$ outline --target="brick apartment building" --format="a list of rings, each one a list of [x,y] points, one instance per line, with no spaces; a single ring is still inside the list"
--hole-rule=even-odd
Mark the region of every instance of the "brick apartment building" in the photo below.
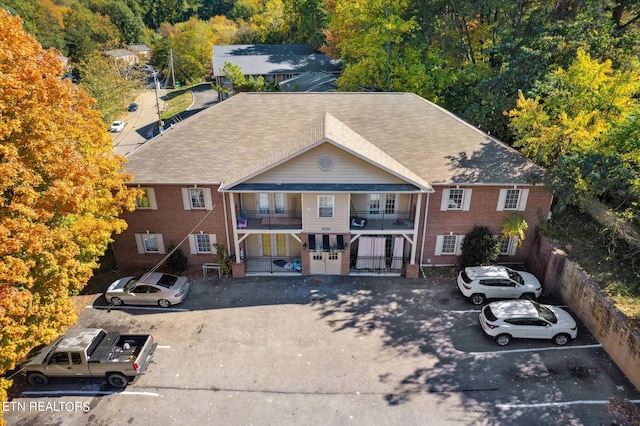
[[[432,103],[410,93],[242,93],[224,101],[180,123],[128,155],[127,171],[135,176],[130,184],[145,190],[135,211],[123,214],[129,229],[114,238],[114,253],[119,266],[153,266],[163,258],[171,246],[179,245],[192,266],[216,261],[215,244],[223,243],[233,257],[233,276],[270,273],[293,274],[390,274],[417,277],[421,265],[456,265],[463,236],[476,225],[486,226],[498,236],[507,215],[520,213],[530,226],[526,235],[531,236],[536,223],[549,214],[552,198],[540,183],[543,170],[506,145]],[[500,262],[508,263],[525,261],[532,238],[527,238],[519,248],[515,239],[502,241]]]

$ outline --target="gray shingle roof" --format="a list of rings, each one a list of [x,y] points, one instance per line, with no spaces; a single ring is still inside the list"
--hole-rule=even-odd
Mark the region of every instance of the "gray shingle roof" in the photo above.
[[[286,92],[323,92],[334,91],[338,89],[337,82],[337,77],[334,75],[322,72],[306,72],[304,73],[289,79],[279,82],[279,85],[282,90]]]
[[[177,124],[174,128],[151,140],[129,155],[125,169],[135,176],[134,182],[147,184],[178,183],[184,184],[233,183],[285,160],[325,138],[357,155],[365,155],[374,163],[394,173],[401,173],[410,181],[431,184],[529,184],[532,174],[542,175],[542,169],[527,160],[516,151],[432,103],[410,93],[334,93],[242,93],[213,106]],[[336,120],[327,128],[323,126],[330,120]]]
[[[342,70],[341,62],[330,58],[326,54],[315,53],[309,45],[221,45],[213,47],[213,57],[212,62],[214,75],[220,75],[226,61],[239,66],[244,74],[253,76],[283,74],[294,74],[312,71],[318,71],[338,73]]]

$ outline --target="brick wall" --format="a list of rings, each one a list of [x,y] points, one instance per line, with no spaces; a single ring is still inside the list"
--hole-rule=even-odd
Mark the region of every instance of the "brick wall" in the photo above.
[[[544,294],[560,295],[570,309],[581,321],[594,336],[613,360],[635,386],[640,390],[640,330],[632,329],[626,317],[620,312],[615,307],[601,290],[598,284],[592,280],[574,263],[567,259],[566,253],[556,247],[547,239],[538,232],[534,240],[529,261],[530,268],[538,278],[542,278]]]
[[[464,235],[473,229],[476,225],[488,227],[490,231],[496,235],[500,234],[503,220],[514,211],[497,211],[498,200],[501,189],[510,189],[514,186],[476,187],[466,187],[461,184],[460,188],[472,188],[472,194],[469,211],[440,211],[443,189],[455,188],[455,186],[434,186],[436,192],[429,195],[429,201],[427,231],[427,238],[424,247],[423,264],[445,265],[458,264],[458,257],[449,255],[435,255],[436,243],[436,236],[451,234]],[[540,219],[545,219],[551,206],[552,196],[541,186],[528,186],[529,192],[525,211],[518,211],[524,218],[529,226],[523,248],[519,248],[514,256],[502,256],[499,262],[524,262],[528,256],[535,229]],[[420,233],[423,225],[421,222],[420,227]]]
[[[210,186],[214,211],[206,210],[185,210],[183,206],[181,188],[188,186],[153,186],[155,194],[158,210],[139,209],[133,212],[126,212],[121,216],[128,223],[128,228],[122,234],[114,236],[113,250],[117,264],[122,270],[131,267],[151,267],[157,264],[166,254],[138,254],[135,238],[135,233],[155,233],[162,234],[166,252],[171,244],[177,244],[190,233],[197,233],[216,234],[218,244],[222,243],[229,249],[225,227],[223,199],[216,186]],[[179,247],[188,258],[188,265],[199,265],[206,262],[215,262],[216,258],[215,253],[209,254],[190,254],[189,242],[185,240]],[[209,212],[211,212],[201,224],[195,227]]]

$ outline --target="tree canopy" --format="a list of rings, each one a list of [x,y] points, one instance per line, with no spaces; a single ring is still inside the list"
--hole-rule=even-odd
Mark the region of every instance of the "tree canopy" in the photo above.
[[[136,191],[128,189],[124,183],[132,177],[122,173],[123,158],[113,155],[111,141],[100,113],[94,108],[95,102],[81,88],[62,78],[65,68],[56,50],[44,50],[34,37],[25,33],[20,19],[0,9],[0,193],[2,205],[0,219],[0,374],[11,368],[35,345],[51,341],[66,327],[76,322],[70,295],[81,290],[91,276],[113,233],[121,232],[127,224],[118,217],[125,208],[132,210]],[[6,379],[0,379],[0,399],[5,399]]]

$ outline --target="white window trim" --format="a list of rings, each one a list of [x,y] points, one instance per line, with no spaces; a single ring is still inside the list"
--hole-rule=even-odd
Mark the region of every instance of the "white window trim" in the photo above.
[[[217,243],[217,238],[216,234],[209,234],[210,251],[198,251],[198,246],[196,236],[196,234],[190,234],[188,240],[189,238],[190,254],[210,254],[215,253],[214,247]]]
[[[443,189],[440,211],[470,211],[470,206],[472,194],[472,188],[450,188],[446,189]],[[450,192],[453,189],[462,189],[463,192],[461,208],[449,208],[449,204]]]
[[[518,246],[519,237],[515,236],[515,237],[508,238],[509,242],[508,248],[506,252],[500,252],[500,255],[505,256],[513,256],[516,254],[517,244]],[[499,235],[495,235],[494,238],[498,239],[503,238]]]
[[[136,209],[139,210],[157,210],[157,203],[154,188],[139,188],[146,190],[148,198],[149,198],[149,207],[141,207],[137,205],[137,199],[136,202]]]
[[[497,207],[497,211],[525,211],[529,193],[529,189],[525,188],[509,188],[507,189],[501,189],[499,195]],[[507,190],[514,189],[519,190],[519,196],[517,206],[515,209],[507,209],[504,207],[506,202]]]
[[[437,235],[436,239],[435,254],[437,256],[451,256],[453,255],[458,256],[462,254],[461,249],[462,243],[465,236],[461,235],[448,234],[446,235]],[[445,236],[455,236],[456,238],[455,249],[455,253],[444,253],[442,252],[444,241]]]
[[[162,234],[146,233],[136,233],[135,237],[138,253],[143,254],[165,254],[165,250],[163,238]],[[146,251],[145,245],[143,241],[143,236],[147,235],[154,235],[156,239],[156,243],[158,247],[158,251]]]
[[[199,188],[203,190],[204,197],[205,203],[205,208],[193,208],[191,204],[191,198],[189,188],[182,188],[181,191],[182,192],[183,204],[185,210],[212,210],[213,208],[211,190],[210,188]]]
[[[318,195],[317,202],[317,217],[320,219],[325,219],[334,218],[335,216],[335,196],[333,195]],[[320,200],[323,196],[324,197],[331,199],[331,216],[320,216],[320,211],[321,205]]]

